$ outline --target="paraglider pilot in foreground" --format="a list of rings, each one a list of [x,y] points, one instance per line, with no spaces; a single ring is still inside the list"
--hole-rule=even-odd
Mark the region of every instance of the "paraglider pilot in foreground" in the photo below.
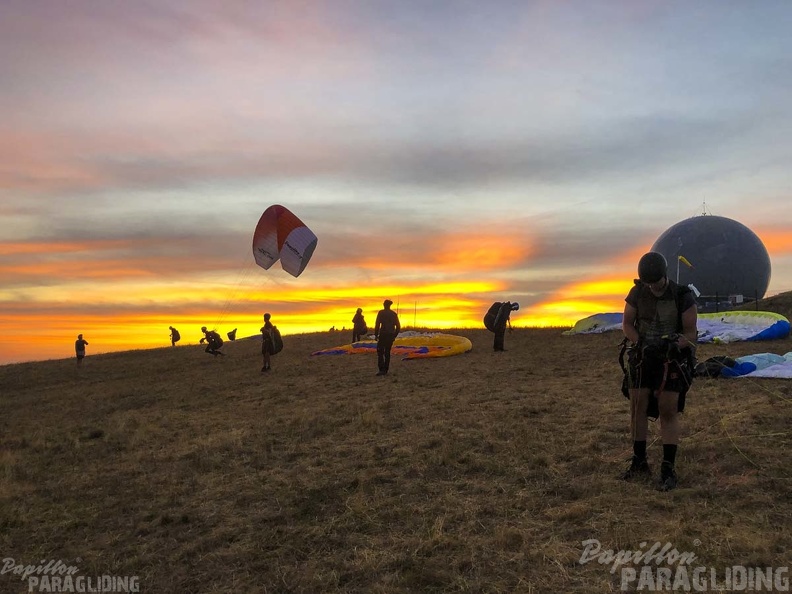
[[[400,331],[400,324],[398,316],[396,312],[390,309],[393,302],[387,298],[383,303],[383,309],[379,311],[376,319],[374,331],[375,337],[377,341],[377,355],[379,372],[375,375],[383,376],[388,374],[389,369],[391,349],[396,338]]]
[[[215,357],[219,355],[225,355],[218,350],[223,346],[223,341],[219,334],[213,330],[209,332],[205,326],[200,329],[204,333],[204,337],[199,340],[200,344],[207,343],[207,346],[204,352],[214,355]]]
[[[631,432],[633,443],[633,455],[631,463],[623,478],[627,480],[641,476],[649,477],[651,473],[646,454],[648,426],[648,417],[659,417],[663,454],[658,489],[664,491],[674,489],[677,484],[675,461],[680,434],[679,414],[684,408],[685,395],[691,383],[697,330],[697,310],[695,298],[689,288],[679,286],[667,277],[667,263],[664,256],[657,252],[649,252],[640,259],[638,267],[639,278],[627,296],[623,319],[623,333],[630,344],[627,374],[631,412]]]

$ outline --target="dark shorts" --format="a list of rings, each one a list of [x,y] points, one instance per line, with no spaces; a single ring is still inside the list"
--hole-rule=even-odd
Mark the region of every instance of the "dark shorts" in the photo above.
[[[687,368],[684,359],[677,359],[667,360],[647,350],[644,351],[643,356],[639,356],[639,351],[635,350],[629,353],[628,360],[629,367],[630,387],[635,388],[647,388],[654,391],[660,389],[664,391],[681,393],[687,391],[692,381],[692,375]]]
[[[686,400],[686,395],[692,383],[693,376],[690,361],[684,356],[677,359],[668,360],[654,353],[650,350],[645,350],[642,354],[636,349],[628,352],[628,358],[627,373],[624,379],[623,392],[628,388],[638,389],[645,388],[651,390],[650,403],[650,417],[656,417],[656,407],[655,392],[659,390],[666,392],[674,392],[679,394],[678,411],[683,412]]]

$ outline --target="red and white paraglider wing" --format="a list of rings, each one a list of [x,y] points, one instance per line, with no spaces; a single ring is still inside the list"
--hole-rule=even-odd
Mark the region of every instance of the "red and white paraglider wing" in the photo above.
[[[266,209],[260,218],[256,227],[253,237],[252,248],[254,257],[257,264],[264,269],[268,269],[280,258],[278,242],[278,223],[279,211],[284,208],[276,205]]]
[[[273,205],[266,210],[259,221],[253,239],[253,251],[257,264],[266,269],[279,259],[284,270],[295,277],[299,276],[307,265],[316,247],[318,240],[315,234],[295,215],[283,206]]]
[[[300,275],[307,265],[316,247],[318,240],[315,234],[295,217],[295,221],[299,224],[289,231],[285,237],[281,246],[281,264],[284,270],[296,277]]]

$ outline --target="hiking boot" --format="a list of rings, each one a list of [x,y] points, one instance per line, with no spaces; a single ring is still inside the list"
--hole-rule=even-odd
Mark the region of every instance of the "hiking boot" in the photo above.
[[[622,480],[631,480],[637,478],[649,478],[651,475],[651,471],[646,459],[640,459],[635,456],[633,456],[629,467],[622,476]]]
[[[660,478],[658,485],[658,490],[663,491],[669,491],[675,489],[677,486],[677,476],[673,464],[664,461],[661,466]]]

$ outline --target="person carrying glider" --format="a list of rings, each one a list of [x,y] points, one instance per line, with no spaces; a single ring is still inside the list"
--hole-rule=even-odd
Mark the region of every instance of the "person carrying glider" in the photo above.
[[[630,344],[626,378],[631,410],[631,434],[633,442],[633,454],[630,466],[622,477],[627,480],[641,476],[648,477],[651,473],[646,454],[648,426],[648,417],[659,418],[663,453],[658,489],[664,491],[674,489],[677,485],[675,461],[680,435],[679,414],[684,409],[685,395],[691,383],[697,330],[697,306],[691,290],[686,287],[681,287],[667,277],[667,261],[659,252],[650,252],[643,255],[638,264],[638,278],[627,296],[623,319],[623,333]]]
[[[393,302],[387,298],[383,303],[383,309],[379,311],[376,319],[374,331],[375,337],[377,341],[378,373],[375,375],[384,376],[388,374],[390,361],[391,350],[392,346],[400,331],[400,322],[397,313],[390,309]]]
[[[77,363],[78,367],[82,365],[82,361],[86,355],[86,351],[85,347],[89,344],[88,341],[83,339],[83,334],[79,334],[75,343],[75,348]]]
[[[368,329],[364,317],[362,308],[358,308],[352,320],[353,326],[352,342],[354,343],[359,341],[368,331]]]
[[[495,302],[490,307],[484,318],[484,323],[486,328],[495,334],[493,346],[494,351],[501,352],[505,350],[504,346],[505,334],[507,326],[511,329],[510,323],[509,319],[512,311],[519,311],[519,304],[510,302]]]
[[[205,326],[200,329],[204,333],[204,337],[199,340],[200,344],[207,343],[207,346],[204,352],[211,354],[215,357],[219,355],[222,356],[225,354],[218,350],[223,346],[223,340],[217,332],[213,330],[209,331]]]
[[[170,332],[171,330],[170,335],[172,346],[175,346],[176,344],[180,339],[180,334],[178,330],[172,326],[169,326]]]
[[[502,306],[495,322],[494,340],[493,347],[494,351],[505,351],[504,344],[507,325],[511,331],[510,318],[511,311],[516,311],[519,307],[517,303],[505,302]]]

